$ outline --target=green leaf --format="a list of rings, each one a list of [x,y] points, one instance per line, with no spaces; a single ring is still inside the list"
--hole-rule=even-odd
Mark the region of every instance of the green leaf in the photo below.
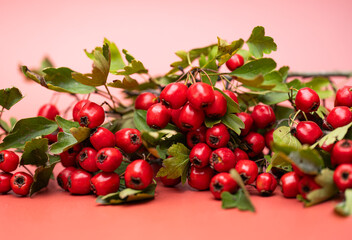
[[[241,134],[241,128],[242,130],[245,126],[243,122],[237,115],[233,114],[229,114],[227,113],[221,118],[221,122],[227,126],[229,128],[239,135]]]
[[[11,131],[11,127],[4,121],[1,119],[0,120],[0,125],[6,132],[10,132]]]
[[[302,148],[302,146],[298,139],[292,135],[289,127],[283,126],[276,129],[273,134],[274,148],[275,150],[275,146],[279,145],[284,146],[288,146],[293,148],[294,149],[298,149]]]
[[[225,209],[236,208],[242,211],[248,211],[255,212],[255,210],[250,200],[247,198],[242,189],[240,189],[234,194],[232,194],[226,191],[221,194],[222,204],[222,208]]]
[[[292,152],[288,154],[288,156],[292,161],[300,170],[306,174],[313,175],[315,175],[319,173],[324,166],[324,162],[322,158],[317,150],[311,149],[307,146],[303,146],[303,148],[297,151],[292,151]]]
[[[267,93],[259,96],[258,99],[261,102],[268,105],[274,105],[285,101],[289,99],[288,93],[273,92],[269,92]]]
[[[90,131],[92,130],[86,127],[82,127],[76,128],[74,127],[70,129],[70,132],[73,136],[79,143],[87,139],[90,135]]]
[[[321,99],[325,99],[330,97],[333,96],[333,91],[326,89],[326,88],[330,86],[330,82],[328,78],[320,77],[315,77],[310,81],[305,83],[305,86],[310,88],[317,92],[317,93]],[[323,90],[324,89],[326,90]]]
[[[256,58],[260,58],[263,57],[263,53],[268,54],[269,54],[273,51],[277,51],[277,46],[273,39],[274,38],[268,37],[270,36],[265,36],[265,31],[263,27],[259,26],[258,26],[253,29],[253,30],[251,35],[247,41],[248,42],[246,42],[249,48],[249,50]]]
[[[109,83],[108,84],[109,87],[120,88],[128,90],[135,90],[139,89],[139,84],[136,80],[132,78],[127,75],[123,78],[122,82],[121,80],[113,80],[113,82]]]
[[[280,73],[284,81],[285,80],[286,80],[288,75],[289,69],[289,67],[288,66],[284,66],[282,67],[278,70]]]
[[[276,64],[274,60],[270,58],[264,58],[256,60],[247,63],[233,71],[233,72],[229,73],[229,75],[239,77],[237,78],[250,79],[254,79],[260,75],[264,75],[270,72],[276,68]]]
[[[352,215],[352,189],[349,189],[345,190],[345,201],[341,202],[335,206],[335,212],[342,216],[347,216]]]
[[[13,117],[10,118],[11,129],[13,129],[13,128],[17,122],[17,119]]]
[[[239,113],[240,111],[239,105],[231,98],[221,90],[217,88],[215,88],[215,90],[221,93],[225,98],[227,102],[227,112],[228,114],[233,113]]]
[[[130,63],[133,62],[131,61],[136,59],[125,49],[123,49],[122,51],[125,56],[126,60]]]
[[[335,129],[323,137],[316,143],[311,146],[312,149],[316,147],[318,145],[321,147],[324,143],[327,145],[333,144],[335,142],[343,139],[347,133],[349,129],[352,125],[352,123],[349,124]]]
[[[109,40],[105,38],[104,41],[105,44],[106,42],[109,46],[110,51],[111,55],[111,61],[110,68],[110,72],[116,72],[116,71],[124,68],[125,66],[125,64],[122,58],[121,54],[119,50],[114,42],[110,42]]]
[[[239,49],[241,49],[244,43],[244,39],[240,39],[236,41],[234,41],[230,44],[226,43],[228,42],[218,37],[218,52],[217,56],[218,60],[218,65],[220,66],[227,62]]]
[[[33,178],[34,180],[30,188],[30,190],[29,195],[31,196],[35,193],[46,187],[47,187],[55,166],[58,162],[55,162],[47,166],[42,166],[38,167],[35,171],[34,177]]]
[[[72,134],[65,132],[59,132],[58,135],[58,141],[55,143],[51,145],[51,150],[50,148],[51,153],[55,154],[59,154],[67,150],[79,142],[72,136]]]
[[[19,120],[15,125],[13,129],[10,134],[3,139],[3,143],[0,144],[0,150],[11,148],[23,148],[26,142],[32,140],[32,139],[43,135],[47,135],[53,133],[57,128],[57,124],[53,121],[47,119],[43,117],[35,117],[33,118],[28,118]]]
[[[279,153],[275,153],[272,158],[271,163],[267,169],[267,172],[269,172],[272,167],[273,167],[285,170],[286,171],[292,171],[291,161],[286,154],[285,154],[281,152],[277,152]]]
[[[137,73],[141,74],[142,73],[148,73],[148,71],[144,66],[142,62],[136,60],[132,60],[130,64],[127,66],[125,66],[123,71],[119,71],[113,72],[113,74],[120,75],[131,75]]]
[[[277,120],[288,119],[291,114],[294,113],[294,109],[289,107],[279,106],[275,106],[274,111],[275,115]]]
[[[221,119],[215,119],[205,118],[204,123],[207,128],[211,128],[215,125],[219,123],[221,123]]]
[[[18,102],[23,98],[23,96],[19,89],[15,87],[10,88],[2,89],[0,91],[0,106],[1,106],[8,110],[14,105]]]
[[[79,128],[79,126],[80,126],[78,122],[70,121],[63,118],[59,116],[55,116],[57,117],[55,119],[57,123],[62,130],[67,133],[70,133],[70,129],[73,128]]]
[[[142,132],[142,131],[153,132],[159,131],[160,130],[150,128],[146,122],[146,117],[147,111],[143,110],[135,110],[134,113],[134,123],[137,129]],[[175,125],[170,124],[169,124],[163,129],[176,130],[178,129],[174,126]]]
[[[48,161],[49,157],[48,156],[48,139],[44,138],[40,138],[38,139],[33,139],[25,144],[24,151],[21,157],[20,165],[24,165],[28,165],[27,164],[39,166],[45,166]]]
[[[121,174],[125,173],[126,169],[129,164],[129,162],[123,161],[122,161],[120,165],[114,172],[118,174],[119,175],[123,175]]]

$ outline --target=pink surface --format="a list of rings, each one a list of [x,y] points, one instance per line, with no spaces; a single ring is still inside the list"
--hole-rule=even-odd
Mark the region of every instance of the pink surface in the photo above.
[[[90,49],[101,44],[105,36],[120,47],[128,49],[133,55],[142,61],[152,74],[160,74],[169,70],[169,63],[177,59],[172,52],[215,43],[217,35],[230,41],[240,37],[247,39],[253,27],[260,25],[264,26],[268,35],[274,37],[279,51],[270,55],[281,65],[289,65],[293,71],[318,71],[351,70],[352,42],[351,14],[352,2],[348,0],[271,1],[184,1],[64,1],[10,1],[0,0],[0,25],[1,41],[0,88],[18,86],[26,97],[9,112],[5,112],[4,118],[35,116],[39,106],[51,99],[52,92],[25,81],[18,71],[18,64],[36,67],[44,55],[49,55],[57,66],[67,66],[82,72],[89,71],[91,63],[81,50]],[[214,201],[209,193],[168,189],[158,187],[156,200],[135,206],[97,207],[92,196],[72,197],[54,187],[48,191],[28,200],[10,195],[0,197],[0,228],[2,232],[16,237],[27,236],[31,239],[39,232],[52,239],[75,237],[80,239],[112,236],[121,239],[149,238],[160,239],[207,239],[215,237],[249,238],[261,236],[276,239],[282,238],[329,239],[346,236],[352,221],[334,216],[332,202],[307,209],[294,200],[287,200],[278,195],[267,198],[253,197],[257,213],[245,213],[234,210],[221,210],[220,202]],[[63,109],[73,100],[67,97],[61,97],[58,103],[59,108]]]

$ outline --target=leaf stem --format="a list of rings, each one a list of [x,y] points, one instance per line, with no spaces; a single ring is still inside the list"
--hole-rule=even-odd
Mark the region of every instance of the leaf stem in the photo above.
[[[114,109],[116,109],[116,104],[112,95],[107,85],[105,83],[104,86],[107,91],[108,95],[109,95],[111,100],[113,104]]]
[[[33,173],[24,165],[21,166],[33,177]]]

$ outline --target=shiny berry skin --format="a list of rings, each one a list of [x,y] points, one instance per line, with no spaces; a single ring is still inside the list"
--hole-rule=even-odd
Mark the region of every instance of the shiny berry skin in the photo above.
[[[152,128],[158,129],[162,129],[166,127],[169,122],[171,118],[169,111],[162,103],[156,103],[149,108],[147,112],[146,119],[147,124]]]
[[[198,168],[202,168],[208,165],[209,165],[209,159],[212,152],[211,148],[206,144],[204,143],[197,143],[192,149],[189,156],[190,160],[193,165],[194,166]]]
[[[338,106],[340,107],[334,107],[328,115],[327,114],[326,120],[329,125],[334,129],[344,126],[352,122],[352,113],[348,107],[342,106]]]
[[[210,147],[215,148],[220,148],[225,147],[230,139],[230,135],[227,128],[223,123],[219,123],[210,128],[206,131],[206,142]]]
[[[24,196],[28,195],[30,190],[31,185],[33,182],[33,177],[27,173],[23,172],[16,172],[11,178],[10,180],[11,188],[13,191],[15,193],[19,195]]]
[[[273,110],[270,106],[262,104],[260,104],[255,106],[251,115],[251,116],[253,119],[255,126],[261,129],[263,129],[271,126],[275,123],[276,119],[276,117]]]
[[[91,189],[95,195],[99,196],[103,196],[112,193],[116,192],[119,190],[120,182],[120,178],[118,174],[113,172],[100,172],[91,178]]]
[[[1,172],[0,175],[0,193],[3,194],[4,194],[10,191],[11,189],[11,180],[10,182],[12,175],[13,174],[9,173]]]
[[[250,184],[254,182],[258,174],[258,168],[255,162],[254,162],[250,160],[241,160],[239,161],[238,161],[235,167],[236,170],[240,175],[241,176],[244,183],[245,184]]]
[[[310,176],[305,176],[299,181],[298,188],[299,192],[305,200],[306,198],[307,200],[307,195],[314,190],[321,188],[321,186],[317,184],[314,180],[314,177]]]
[[[93,102],[89,102],[84,105],[78,113],[79,123],[82,126],[90,128],[95,128],[99,126],[104,123],[105,117],[105,113],[103,107]]]
[[[125,173],[125,181],[126,187],[134,189],[139,190],[145,189],[147,187],[152,183],[153,177],[153,170],[149,163],[144,160],[140,159],[134,161],[130,164],[127,167]]]
[[[175,109],[177,109],[183,106],[187,101],[187,91],[188,89],[186,85],[181,83],[175,82],[177,83],[171,83],[169,84],[161,91],[160,96],[160,101],[165,105],[170,108]]]
[[[335,106],[341,106],[352,107],[352,86],[345,86],[337,90],[335,101]]]
[[[181,177],[179,177],[175,179],[166,178],[168,177],[166,176],[162,177],[160,177],[160,179],[164,186],[168,187],[172,187],[178,185],[181,181]]]
[[[248,145],[250,145],[252,149],[253,150],[248,153],[248,155],[251,157],[255,156],[261,153],[263,150],[265,146],[265,141],[264,137],[260,134],[255,132],[250,132],[244,139]]]
[[[338,141],[334,146],[331,153],[331,164],[334,166],[346,163],[352,164],[352,140],[347,139],[343,139],[343,140]]]
[[[233,71],[239,67],[241,67],[244,63],[244,59],[241,55],[237,54],[236,54],[232,56],[226,63],[227,68],[231,71]]]
[[[257,191],[263,195],[269,195],[273,192],[274,192],[277,186],[277,181],[274,176],[270,173],[262,173],[258,175],[256,181],[256,187]]]
[[[190,86],[187,92],[187,98],[189,102],[192,106],[193,107],[197,109],[203,109],[207,107],[214,102],[215,98],[215,94],[213,89],[211,85],[202,82],[198,82]]]
[[[188,184],[193,188],[199,190],[206,190],[208,189],[212,178],[214,173],[212,169],[208,166],[203,168],[197,168],[193,166],[191,166],[190,171],[188,178]]]
[[[39,110],[37,114],[37,116],[41,116],[54,121],[56,116],[60,114],[58,109],[57,109],[55,105],[51,104],[44,104]]]
[[[142,140],[140,131],[136,129],[129,128],[125,128],[120,130],[115,133],[116,145],[118,147],[123,150],[126,154],[132,153],[138,150],[142,144]]]
[[[136,100],[135,101],[135,109],[146,110],[147,110],[154,104],[158,102],[157,100],[157,96],[152,93],[148,92],[144,92],[137,96]]]
[[[0,170],[4,171],[5,172],[11,172],[17,169],[17,168],[19,164],[19,158],[17,154],[15,152],[6,150],[2,150],[1,152],[0,150]]]
[[[234,154],[229,148],[221,148],[214,150],[211,155],[210,160],[211,166],[218,172],[227,172],[231,169],[235,167],[237,162]]]
[[[90,102],[89,100],[85,99],[83,100],[81,100],[76,103],[73,108],[72,112],[73,120],[77,122],[81,121],[80,120],[78,116],[79,111],[81,110],[84,105]]]
[[[110,147],[114,147],[115,145],[115,136],[111,131],[107,129],[102,127],[98,127],[91,133],[90,138],[89,137],[90,142],[96,150],[99,150],[103,148]]]
[[[317,110],[319,108],[320,104],[320,99],[318,94],[313,90],[307,87],[300,89],[297,93],[295,100],[295,104],[298,110],[300,110],[306,113],[313,112]]]
[[[298,175],[296,176],[303,177],[306,175],[300,168],[299,168],[294,164],[293,163],[291,164],[293,171]]]
[[[95,172],[99,170],[99,169],[96,164],[96,158],[97,152],[95,149],[88,147],[85,148],[84,147],[76,157],[76,159],[80,166],[85,170],[89,172]]]
[[[315,122],[311,121],[302,121],[304,122],[300,122],[296,127],[296,131],[295,135],[299,141],[303,144],[307,144],[311,145],[315,143],[316,141],[322,137],[323,133],[321,129]]]
[[[76,158],[79,153],[81,150],[81,145],[79,144],[77,144],[65,151],[60,154],[60,158],[61,164],[65,167],[76,166]]]
[[[343,192],[344,191],[348,188],[352,188],[352,164],[341,164],[335,169],[333,177],[335,183],[339,190]]]
[[[60,187],[66,191],[68,191],[68,185],[67,187],[68,181],[68,180],[71,175],[76,169],[77,168],[71,167],[67,167],[60,172],[57,177],[57,182]]]
[[[240,160],[248,160],[249,158],[246,152],[242,150],[239,148],[235,148],[233,152],[234,152],[235,158],[237,163]]]
[[[215,199],[221,199],[221,196],[222,192],[228,192],[233,193],[237,190],[238,186],[236,181],[232,178],[230,174],[225,172],[223,172],[216,175],[211,179],[210,186],[210,190],[212,193]]]
[[[205,126],[201,126],[201,127],[195,130],[191,131],[188,132],[186,137],[187,141],[187,143],[188,147],[193,148],[196,144],[200,143],[204,143],[206,138],[206,133],[207,129]]]
[[[60,128],[58,128],[58,129],[53,132],[53,133],[43,136],[43,137],[48,139],[49,140],[49,144],[57,142],[58,138],[58,134],[59,132],[63,132],[64,131]]]
[[[245,126],[242,130],[241,128],[241,132],[240,136],[246,136],[250,131],[252,129],[253,123],[254,122],[253,119],[250,114],[243,112],[235,114],[242,120]]]
[[[173,109],[169,108],[169,113],[171,117],[171,122],[175,125],[180,129],[183,130],[183,128],[179,120],[180,112],[181,114],[182,107],[178,109]]]
[[[238,103],[238,99],[236,95],[236,94],[229,90],[224,90],[223,92],[227,95],[235,102],[238,104],[239,102]]]
[[[334,143],[327,145],[324,141],[324,143],[320,148],[325,151],[327,152],[331,152],[334,146]]]
[[[83,170],[77,169],[69,176],[67,185],[68,187],[69,192],[72,194],[82,195],[89,194],[91,191],[90,183],[92,176],[91,174]]]
[[[214,91],[215,98],[214,102],[204,109],[205,111],[206,116],[212,118],[220,118],[224,116],[226,114],[227,110],[227,101],[225,97],[218,91]]]
[[[267,133],[266,132],[264,136],[265,142],[266,147],[270,149],[271,151],[271,147],[273,142],[273,134],[275,129],[271,129],[273,130],[269,130]]]
[[[121,164],[123,157],[121,153],[118,149],[114,148],[104,148],[100,150],[99,150],[97,154],[96,155],[96,167],[105,172],[112,172],[116,170]]]
[[[298,186],[300,179],[296,172],[288,172],[281,177],[280,181],[282,188],[282,192],[284,196],[284,197],[289,198],[296,198],[296,197],[298,194],[299,193]]]
[[[204,121],[205,116],[203,110],[199,110],[195,108],[189,104],[186,104],[182,109],[179,116],[179,121],[183,129],[190,131],[200,128]]]

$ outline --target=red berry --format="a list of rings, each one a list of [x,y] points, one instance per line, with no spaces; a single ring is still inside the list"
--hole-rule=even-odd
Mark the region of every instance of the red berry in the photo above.
[[[324,141],[324,143],[321,147],[321,149],[327,152],[331,152],[334,146],[334,143],[327,145]]]
[[[77,102],[74,106],[72,111],[73,119],[74,121],[79,122],[80,120],[78,114],[79,112],[85,104],[89,103],[91,101],[84,99],[86,100],[81,100]]]
[[[321,136],[322,138],[323,133],[319,126],[314,122],[312,121],[303,121],[298,124],[296,128],[296,132],[295,135],[299,141],[303,144],[307,144],[311,145],[315,143]]]
[[[231,71],[233,71],[239,67],[241,67],[244,63],[244,59],[241,55],[237,54],[236,54],[232,56],[226,63],[227,68]]]
[[[291,164],[293,171],[300,177],[302,177],[306,175],[301,169],[300,171],[300,167],[299,169],[295,164]]]
[[[116,170],[121,164],[123,157],[121,153],[118,149],[114,148],[104,148],[100,150],[99,150],[97,154],[96,155],[96,167],[105,172],[112,172]]]
[[[343,106],[352,107],[352,91],[351,93],[352,87],[350,86],[345,86],[337,90],[335,101],[335,106]]]
[[[0,170],[2,170],[5,172],[11,172],[17,169],[19,162],[19,158],[17,154],[15,152],[6,150],[2,150],[1,152],[0,150]]]
[[[336,185],[340,191],[344,191],[348,188],[352,188],[352,164],[341,164],[335,169],[333,177],[334,181]]]
[[[137,96],[137,97],[135,101],[135,109],[147,110],[154,104],[158,102],[157,100],[157,96],[149,92],[144,92]]]
[[[76,169],[77,168],[71,167],[67,167],[60,172],[57,177],[57,182],[60,187],[65,190],[68,191],[68,185],[67,187],[68,181],[68,180],[71,175]]]
[[[179,121],[182,126],[183,129],[192,131],[197,129],[200,128],[204,121],[205,115],[204,117],[204,112],[195,108],[189,104],[186,104],[182,109],[179,116]]]
[[[334,166],[346,163],[352,163],[352,140],[347,139],[343,139],[343,140],[338,141],[334,146],[331,153],[331,164]]]
[[[317,110],[319,108],[320,104],[320,99],[318,94],[313,90],[307,87],[300,89],[296,95],[295,104],[298,110],[300,110],[306,113],[313,112]]]
[[[144,160],[140,159],[141,160],[136,160],[127,166],[125,173],[125,179],[126,187],[134,189],[139,190],[145,189],[147,187],[152,183],[153,177],[153,170],[149,163]]]
[[[246,152],[242,150],[239,148],[235,148],[234,151],[234,153],[236,161],[237,163],[240,160],[245,160],[249,159],[249,158]]]
[[[172,187],[178,185],[181,181],[181,177],[179,177],[175,179],[166,178],[168,177],[166,176],[162,177],[160,177],[160,179],[164,186],[168,187]]]
[[[264,137],[260,134],[255,132],[250,132],[244,139],[251,148],[251,151],[247,154],[251,157],[255,156],[261,153],[263,150],[265,146],[265,141]]]
[[[60,128],[59,128],[52,133],[44,136],[45,139],[46,137],[49,141],[49,143],[53,143],[57,142],[58,138],[58,134],[59,132],[63,132],[64,131]]]
[[[187,92],[187,98],[190,103],[194,108],[199,109],[203,109],[207,107],[214,102],[215,98],[215,96],[213,88],[208,84],[202,82],[198,82],[190,86]]]
[[[171,83],[166,86],[162,91],[160,95],[160,99],[163,104],[173,109],[177,109],[183,106],[187,101],[187,91],[188,89],[186,85],[181,83],[175,82],[177,83]]]
[[[118,174],[113,172],[101,172],[91,178],[91,188],[95,195],[101,196],[116,192],[119,190],[120,182],[120,178]]]
[[[251,116],[253,119],[254,123],[258,128],[263,129],[271,126],[275,123],[276,119],[273,109],[270,106],[262,104],[260,104],[255,106],[251,115]]]
[[[208,145],[204,143],[197,143],[192,149],[189,156],[191,162],[194,166],[198,168],[202,168],[208,165],[209,165],[209,159],[212,152],[212,151]]]
[[[221,148],[214,150],[211,155],[210,160],[211,166],[218,172],[228,172],[228,171],[236,166],[236,159],[234,153],[228,148]]]
[[[72,172],[71,176],[69,176],[67,185],[68,187],[69,192],[73,194],[83,195],[88,194],[91,192],[90,183],[92,176],[91,174],[83,170],[78,169],[73,172]]]
[[[102,127],[97,127],[99,128],[94,129],[90,136],[90,141],[93,146],[96,150],[99,150],[103,148],[110,147],[114,147],[115,145],[115,136],[111,131],[107,129]]]
[[[193,166],[191,166],[189,175],[188,180],[188,184],[193,188],[199,190],[206,190],[208,189],[212,178],[214,173],[212,169],[208,166],[203,168],[197,168]]]
[[[95,128],[99,126],[104,123],[105,117],[105,113],[103,107],[93,102],[89,102],[82,106],[82,107],[78,114],[79,122],[80,125],[86,127],[91,128]]]
[[[220,148],[225,147],[230,139],[230,135],[227,128],[223,123],[219,123],[210,128],[206,131],[206,142],[210,147],[215,148]]]
[[[327,114],[326,120],[327,122],[333,129],[344,126],[352,122],[352,113],[348,107],[342,106],[338,106],[340,107],[334,107],[328,115]]]
[[[249,133],[252,128],[253,123],[253,119],[250,114],[243,112],[235,114],[242,120],[245,126],[242,130],[241,128],[241,132],[240,136],[245,136]]]
[[[270,151],[272,146],[273,140],[273,134],[275,129],[271,129],[273,130],[269,130],[264,136],[265,140],[265,143],[266,147],[270,149]]]
[[[277,181],[274,176],[270,173],[262,173],[258,175],[256,181],[256,187],[259,193],[263,194],[264,195],[269,195],[273,192],[274,192],[277,186]]]
[[[11,180],[10,182],[12,175],[13,174],[9,173],[1,172],[0,175],[0,193],[3,194],[4,194],[10,191],[11,189]]]
[[[55,105],[51,104],[44,104],[39,110],[37,116],[41,116],[46,118],[50,120],[55,120],[55,118],[58,114],[59,116],[59,112]]]
[[[11,188],[13,191],[15,193],[22,196],[25,196],[29,194],[30,188],[33,182],[33,177],[27,173],[23,172],[16,172],[11,178],[10,180]]]
[[[221,199],[221,196],[222,192],[228,192],[233,193],[237,190],[238,186],[236,181],[232,178],[230,174],[225,172],[223,172],[216,175],[211,179],[210,186],[210,190],[216,199]]]
[[[95,149],[88,147],[84,148],[83,148],[77,156],[76,159],[80,166],[85,170],[89,172],[95,172],[99,170],[99,169],[96,164],[96,158],[97,152]]]
[[[280,182],[281,182],[283,196],[287,198],[296,198],[299,192],[298,186],[300,179],[296,172],[291,172],[284,174],[281,178]]]
[[[147,124],[152,128],[158,129],[162,129],[166,127],[169,122],[171,117],[169,113],[169,110],[161,103],[156,103],[149,108],[147,112],[146,119]]]
[[[60,159],[63,166],[66,167],[75,166],[76,164],[76,158],[79,153],[81,150],[81,145],[79,144],[77,144],[65,151],[60,154]]]
[[[209,105],[209,106],[205,108],[205,113],[207,117],[214,118],[220,118],[224,116],[226,114],[227,110],[227,102],[225,97],[218,91],[214,91],[215,97],[215,98],[214,102]]]
[[[306,198],[307,200],[307,195],[312,191],[321,188],[321,186],[317,184],[314,180],[314,177],[310,176],[305,176],[299,181],[298,188],[299,192],[305,200]]]
[[[120,130],[115,133],[116,145],[118,147],[123,150],[126,154],[132,153],[138,150],[142,144],[142,140],[140,131],[136,129],[129,128],[125,128]]]
[[[235,167],[236,171],[239,173],[242,178],[244,183],[246,184],[250,184],[254,182],[258,174],[258,167],[255,162],[254,162],[250,160],[241,160],[239,161],[238,161]]]
[[[224,90],[223,92],[227,95],[235,102],[238,104],[239,103],[237,98],[236,94],[229,90]]]
[[[200,143],[204,143],[206,138],[206,132],[207,128],[205,126],[201,126],[201,127],[195,130],[191,131],[188,132],[186,137],[187,139],[187,143],[188,147],[193,148],[196,144]]]

